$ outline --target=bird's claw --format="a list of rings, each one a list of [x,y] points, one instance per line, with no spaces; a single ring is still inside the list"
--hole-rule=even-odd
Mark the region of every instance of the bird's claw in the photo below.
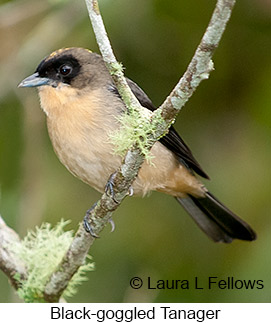
[[[116,176],[116,173],[113,173],[110,177],[105,187],[105,192],[109,197],[110,195],[112,199],[117,203],[119,202],[115,199],[114,185],[114,181]]]
[[[111,196],[113,200],[117,203],[120,203],[115,199],[114,182],[116,176],[116,172],[110,176],[110,177],[105,187],[105,193],[109,196]],[[128,191],[127,194],[129,196],[133,196],[134,192],[133,188],[134,187],[130,186]]]
[[[111,232],[114,232],[115,228],[115,224],[112,218],[110,217],[108,220],[109,224],[110,222],[111,228]]]
[[[89,221],[90,219],[90,215],[94,208],[96,207],[97,203],[95,203],[91,208],[87,210],[86,215],[84,217],[83,221],[83,225],[85,229],[85,231],[89,233],[93,238],[99,238],[99,237],[94,231]]]
[[[127,194],[127,195],[131,197],[132,195],[133,197],[134,192],[133,188],[134,187],[130,186],[128,191]]]
[[[94,208],[96,207],[97,203],[97,201],[88,211],[87,209],[86,215],[85,215],[83,220],[83,224],[85,231],[89,233],[93,238],[99,238],[99,236],[94,232],[93,228],[90,223],[89,221],[90,219],[90,215]],[[108,220],[111,226],[111,231],[112,233],[115,229],[115,224],[112,218],[110,217]]]
[[[92,227],[89,222],[89,218],[87,215],[84,217],[83,224],[86,232],[90,234],[93,238],[99,238],[99,236],[94,232]]]

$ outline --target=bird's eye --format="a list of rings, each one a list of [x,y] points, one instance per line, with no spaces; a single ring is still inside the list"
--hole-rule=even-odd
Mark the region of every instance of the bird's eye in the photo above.
[[[61,75],[65,76],[69,75],[72,71],[72,67],[69,65],[63,64],[65,65],[62,65],[59,69],[59,71]]]

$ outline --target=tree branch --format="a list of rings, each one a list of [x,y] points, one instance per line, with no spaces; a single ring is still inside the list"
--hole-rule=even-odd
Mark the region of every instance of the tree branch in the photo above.
[[[13,287],[16,289],[20,288],[18,280],[14,277],[19,276],[22,281],[27,277],[26,267],[20,259],[12,252],[10,246],[17,242],[21,240],[20,239],[16,232],[7,226],[0,215],[0,269],[8,276]]]
[[[99,9],[98,0],[85,0],[87,7],[90,19],[96,38],[100,51],[111,75],[117,87],[120,94],[128,109],[136,109],[141,110],[141,106],[129,87],[124,76],[122,66],[116,59],[111,46]]]
[[[165,134],[180,110],[191,96],[201,81],[208,78],[209,74],[213,69],[213,64],[211,60],[213,53],[221,38],[231,14],[235,0],[218,0],[208,27],[196,51],[194,56],[185,73],[161,107],[154,112],[149,120],[157,125],[157,131],[149,136],[149,150],[159,138]],[[104,193],[91,214],[90,221],[97,235],[104,228],[114,211],[125,197],[144,160],[140,150],[136,146],[127,152],[123,163],[117,172],[114,181],[114,199],[110,196]],[[81,224],[70,248],[56,272],[52,276],[46,287],[45,294],[46,301],[57,301],[66,287],[70,279],[84,260],[87,253],[94,240],[85,230]],[[111,47],[100,13],[97,0],[86,0],[88,11],[100,50],[114,81],[123,100],[129,109],[135,108],[140,110],[139,104],[134,96],[131,92],[127,84],[119,64],[116,60]]]
[[[208,26],[194,55],[186,71],[173,90],[161,106],[160,108],[155,111],[155,114],[161,114],[166,121],[167,122],[173,122],[177,114],[192,95],[202,80],[208,79],[210,72],[214,69],[212,60],[211,60],[215,50],[217,48],[224,31],[229,20],[236,0],[218,0],[210,21]]]
[[[176,86],[159,109],[152,113],[146,112],[146,109],[142,108],[128,86],[122,71],[121,65],[116,61],[100,14],[97,0],[85,0],[91,21],[101,53],[121,96],[129,111],[136,110],[145,116],[146,120],[155,126],[155,131],[148,136],[148,149],[150,149],[157,140],[167,132],[169,127],[174,121],[178,113],[194,92],[201,81],[208,78],[210,73],[213,69],[213,64],[211,60],[214,51],[217,47],[231,14],[235,0],[218,0],[208,27],[185,73]],[[115,174],[114,179],[114,197],[104,193],[93,210],[90,215],[90,222],[95,234],[99,234],[104,228],[111,216],[126,196],[144,160],[144,156],[138,147],[134,146],[127,153],[122,164]],[[45,288],[44,295],[45,301],[52,302],[58,302],[61,295],[72,277],[77,270],[83,263],[88,252],[95,239],[89,234],[85,230],[82,224],[81,224],[68,251],[57,269],[52,275]],[[15,270],[24,274],[26,273],[15,265]]]

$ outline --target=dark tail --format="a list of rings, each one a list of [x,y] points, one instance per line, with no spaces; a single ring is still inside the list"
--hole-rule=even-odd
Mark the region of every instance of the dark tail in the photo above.
[[[178,201],[185,209],[191,216],[198,225],[210,238],[216,242],[221,242],[230,243],[234,239],[236,239],[252,241],[256,239],[256,234],[246,222],[241,219],[233,213],[214,197],[211,193],[207,192],[204,198],[196,198],[190,195],[185,198],[177,198]]]

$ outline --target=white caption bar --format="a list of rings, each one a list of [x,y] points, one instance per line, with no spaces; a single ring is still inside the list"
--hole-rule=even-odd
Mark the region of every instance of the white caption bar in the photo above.
[[[194,322],[215,323],[244,322],[248,323],[261,322],[271,322],[270,313],[270,304],[257,303],[240,303],[236,304],[210,303],[133,303],[98,303],[44,304],[15,304],[8,303],[4,304],[0,304],[1,322],[25,322],[29,323],[58,322],[69,322],[73,321],[86,322],[137,322],[181,322],[190,323]]]

